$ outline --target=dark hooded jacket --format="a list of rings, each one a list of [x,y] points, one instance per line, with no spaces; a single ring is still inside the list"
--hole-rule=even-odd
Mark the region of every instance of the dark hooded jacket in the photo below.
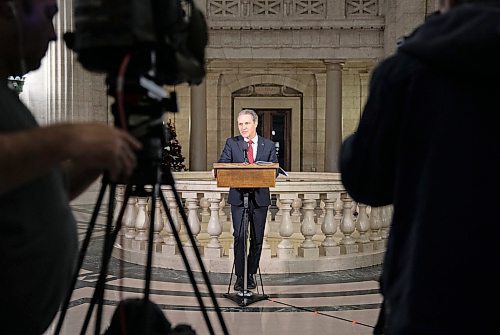
[[[394,212],[381,281],[381,288],[385,303],[386,334],[396,335],[463,334],[500,334],[496,305],[500,297],[500,132],[500,5],[484,4],[459,5],[445,14],[431,16],[399,49],[395,55],[382,62],[375,70],[371,80],[369,97],[357,131],[343,143],[340,160],[343,183],[354,200],[373,206],[394,204]]]

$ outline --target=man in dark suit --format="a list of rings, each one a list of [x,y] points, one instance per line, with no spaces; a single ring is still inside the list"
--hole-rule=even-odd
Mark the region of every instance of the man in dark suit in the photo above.
[[[251,163],[259,161],[278,163],[274,142],[257,135],[258,116],[253,110],[243,109],[238,116],[238,128],[241,135],[233,137],[227,139],[218,163],[242,163],[247,161]],[[254,278],[258,268],[261,253],[268,207],[271,203],[269,188],[257,188],[250,191],[249,196],[250,245],[247,267],[248,265],[247,289],[254,289],[256,285]],[[244,265],[246,253],[244,249],[244,230],[242,223],[244,209],[243,198],[243,190],[231,188],[229,192],[228,202],[231,206],[233,225],[235,264],[235,270],[237,278],[234,289],[238,291],[242,290],[244,278]]]

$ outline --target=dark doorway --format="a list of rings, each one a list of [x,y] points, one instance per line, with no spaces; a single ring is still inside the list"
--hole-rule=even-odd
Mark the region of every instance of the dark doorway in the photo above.
[[[291,163],[291,140],[290,136],[291,130],[291,109],[255,109],[256,112],[259,118],[257,130],[258,134],[273,141],[275,144],[280,166],[287,171],[290,171]]]

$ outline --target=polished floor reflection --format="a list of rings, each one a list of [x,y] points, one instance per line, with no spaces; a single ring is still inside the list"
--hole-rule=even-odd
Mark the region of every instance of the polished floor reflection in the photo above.
[[[229,290],[229,274],[210,274],[210,279],[229,333],[233,335],[274,334],[301,334],[371,335],[377,317],[381,301],[377,279],[380,274],[381,266],[376,266],[362,269],[321,273],[282,275],[262,275],[265,293],[269,298],[244,307],[239,306],[222,295]],[[159,305],[170,322],[174,325],[182,323],[191,325],[198,334],[210,334],[186,272],[154,268],[152,273],[151,292],[151,300]],[[80,334],[83,320],[87,312],[97,279],[100,266],[104,227],[101,216],[94,230],[93,237],[66,316],[62,334]],[[108,272],[101,328],[105,330],[117,305],[122,299],[130,297],[141,297],[144,287],[144,268],[130,263],[120,263],[113,259]],[[206,287],[200,274],[196,274],[196,279],[215,333],[223,334]],[[93,206],[80,205],[73,208],[78,221],[80,238],[83,239]],[[94,322],[92,322],[87,333],[93,333]]]

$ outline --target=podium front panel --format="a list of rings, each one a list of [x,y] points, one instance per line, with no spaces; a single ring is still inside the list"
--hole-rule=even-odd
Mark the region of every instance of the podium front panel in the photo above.
[[[233,163],[217,163],[213,165],[216,170],[217,176],[217,186],[220,187],[243,188],[252,188],[275,187],[276,171],[279,165],[277,163],[273,163],[264,165]]]

